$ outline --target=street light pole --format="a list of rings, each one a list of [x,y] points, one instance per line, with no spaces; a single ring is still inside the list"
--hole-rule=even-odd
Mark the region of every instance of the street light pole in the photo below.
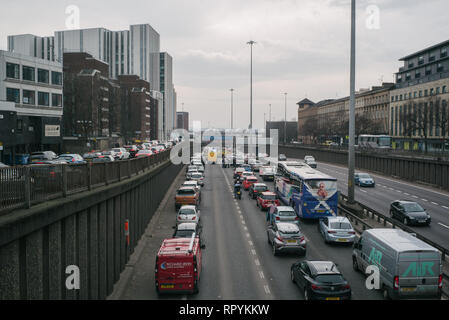
[[[286,120],[287,114],[287,94],[289,93],[284,93],[285,97],[285,102],[284,119],[284,145],[286,145],[286,141],[287,139],[286,135],[287,119]]]
[[[251,130],[253,126],[253,115],[252,111],[253,97],[253,83],[252,85],[253,79],[253,65],[252,58],[253,54],[252,53],[253,45],[257,43],[256,42],[252,40],[246,43],[249,44],[251,49],[251,55],[250,74],[250,124],[249,129]]]
[[[231,129],[233,129],[233,95],[234,89],[232,88],[230,89],[231,93]]]
[[[349,120],[349,146],[348,169],[348,200],[350,204],[355,204],[354,191],[354,181],[355,159],[355,152],[354,148],[355,140],[355,79],[356,57],[356,0],[351,0],[351,59],[350,64],[351,68],[350,73],[350,97]]]

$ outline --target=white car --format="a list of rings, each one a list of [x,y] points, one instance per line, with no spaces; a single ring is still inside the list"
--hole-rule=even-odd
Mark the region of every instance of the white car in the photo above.
[[[189,180],[197,181],[201,186],[204,186],[204,176],[199,172],[194,172],[190,174],[190,176]]]
[[[130,155],[130,153],[124,148],[113,148],[112,150],[115,154],[114,156],[115,158],[120,160],[129,159]]]
[[[195,206],[189,205],[183,205],[179,210],[177,216],[177,225],[181,224],[182,223],[199,223],[201,218],[200,214],[200,210],[197,210]]]

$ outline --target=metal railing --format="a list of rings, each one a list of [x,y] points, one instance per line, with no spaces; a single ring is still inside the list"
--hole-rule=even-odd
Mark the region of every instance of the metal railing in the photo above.
[[[29,208],[34,205],[57,198],[65,197],[72,194],[90,190],[124,180],[140,174],[148,170],[152,167],[170,158],[170,149],[163,152],[147,157],[111,162],[79,164],[34,165],[19,167],[4,168],[0,169],[0,215],[11,212],[13,210],[21,208]]]

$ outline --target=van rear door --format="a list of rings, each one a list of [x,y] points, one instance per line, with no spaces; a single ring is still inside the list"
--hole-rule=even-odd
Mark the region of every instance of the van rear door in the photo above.
[[[400,296],[407,297],[420,297],[431,296],[436,297],[438,294],[438,286],[439,276],[441,273],[441,257],[439,252],[433,251],[415,251],[403,252],[399,254],[399,276]]]
[[[158,258],[157,264],[159,288],[160,291],[188,291],[193,290],[194,286],[193,255],[187,256],[162,256]]]

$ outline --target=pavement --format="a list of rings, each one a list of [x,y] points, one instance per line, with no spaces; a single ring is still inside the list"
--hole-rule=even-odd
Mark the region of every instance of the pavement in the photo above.
[[[163,240],[173,235],[176,215],[173,200],[176,188],[184,181],[184,169],[176,179],[157,213],[153,218],[136,251],[109,299],[132,300],[149,300],[164,299],[187,300],[274,300],[301,300],[305,297],[290,279],[290,268],[293,263],[304,260],[331,260],[338,264],[340,270],[351,285],[354,300],[379,300],[383,298],[379,291],[365,289],[365,276],[352,270],[352,246],[326,245],[317,231],[316,222],[301,222],[301,229],[308,243],[307,257],[291,254],[274,257],[267,241],[265,214],[256,205],[256,201],[249,198],[248,193],[244,190],[242,200],[234,200],[233,195],[232,178],[233,168],[224,169],[217,165],[206,165],[205,185],[202,189],[202,202],[200,206],[203,226],[202,236],[206,247],[203,252],[203,269],[199,286],[199,293],[195,295],[179,295],[157,296],[154,285],[154,269],[156,254]],[[273,190],[274,186],[272,182],[268,182],[269,189]]]

